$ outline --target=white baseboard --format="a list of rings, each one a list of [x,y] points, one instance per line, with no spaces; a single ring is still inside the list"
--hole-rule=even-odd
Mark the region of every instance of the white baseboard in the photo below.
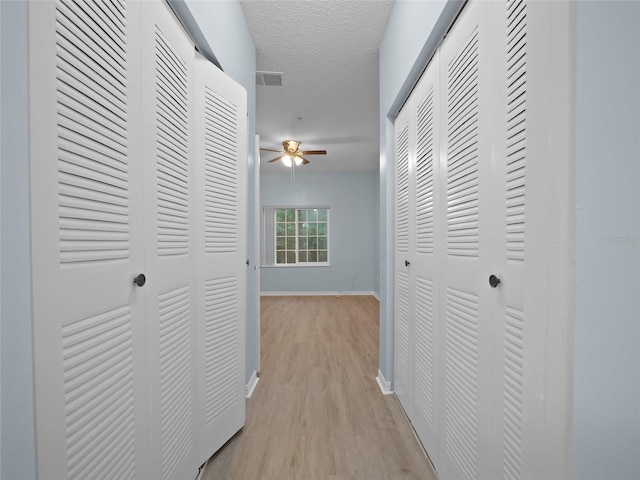
[[[377,301],[380,302],[380,298],[378,294],[376,292],[372,292],[372,296],[375,296],[373,297],[377,299],[375,300],[379,300]]]
[[[352,296],[356,295],[361,296],[373,296],[377,298],[375,292],[371,291],[302,291],[272,291],[268,292],[261,292],[260,295],[263,296]]]
[[[379,370],[377,375],[376,380],[381,391],[383,395],[388,395],[393,394],[393,390],[391,388],[391,383],[387,381],[386,380],[383,375],[381,371]]]
[[[256,371],[253,371],[253,372],[251,376],[247,385],[245,385],[245,396],[248,400],[251,397],[259,381],[259,378]]]

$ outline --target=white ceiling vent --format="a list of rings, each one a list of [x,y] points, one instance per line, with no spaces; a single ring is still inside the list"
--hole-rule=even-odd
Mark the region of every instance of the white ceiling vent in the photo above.
[[[283,86],[283,72],[278,72],[256,71],[256,85],[263,86]]]

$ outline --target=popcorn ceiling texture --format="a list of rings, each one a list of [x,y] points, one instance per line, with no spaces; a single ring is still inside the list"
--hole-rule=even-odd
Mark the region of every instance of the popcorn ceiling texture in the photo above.
[[[378,49],[393,5],[392,1],[331,0],[301,1],[246,0],[241,2],[256,48],[256,69],[283,72],[284,87],[257,87],[257,132],[261,137],[261,147],[278,147],[286,137],[301,140],[303,149],[327,148],[328,156],[311,157],[312,163],[304,167],[306,172],[372,172],[378,169]],[[282,171],[282,166],[278,162],[264,166],[271,171]]]

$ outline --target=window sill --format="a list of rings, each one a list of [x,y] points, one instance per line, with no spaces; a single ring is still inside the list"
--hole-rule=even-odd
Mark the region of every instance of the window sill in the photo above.
[[[310,263],[288,264],[262,265],[261,264],[261,268],[306,268],[327,267],[331,267],[331,264],[328,262],[324,263]]]

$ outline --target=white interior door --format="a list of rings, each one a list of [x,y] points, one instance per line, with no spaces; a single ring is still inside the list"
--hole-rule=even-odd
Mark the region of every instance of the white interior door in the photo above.
[[[194,274],[196,257],[195,243],[194,146],[195,139],[194,106],[195,81],[194,70],[194,47],[165,2],[141,2],[143,115],[145,119],[142,131],[144,162],[145,231],[146,317],[148,350],[149,426],[151,451],[150,478],[164,479],[193,478],[197,472],[196,447],[196,396],[195,359],[196,287]]]
[[[414,252],[411,264],[415,307],[411,314],[415,329],[413,335],[415,347],[412,359],[414,366],[414,378],[413,389],[414,407],[411,420],[434,464],[438,464],[438,436],[441,425],[440,396],[442,374],[440,357],[444,352],[439,342],[441,327],[439,322],[440,302],[440,278],[442,255],[444,249],[443,222],[444,199],[440,184],[437,180],[441,174],[440,155],[441,146],[439,64],[439,54],[436,53],[415,89],[410,104],[415,124],[415,144],[411,146],[415,152],[412,156],[416,164],[413,168],[415,187],[411,202],[415,206],[412,219]]]
[[[440,456],[440,472],[443,478],[471,480],[477,478],[489,478],[489,453],[496,448],[490,431],[492,412],[492,364],[494,344],[494,319],[500,314],[494,291],[488,284],[488,276],[492,274],[501,233],[493,190],[501,187],[494,171],[496,161],[492,133],[498,106],[491,85],[504,79],[493,68],[492,58],[498,57],[492,37],[496,34],[492,19],[492,9],[497,2],[472,2],[467,5],[440,48],[440,76],[444,163],[440,181],[446,208],[445,229],[446,247],[441,272],[441,312],[442,324],[441,341],[444,347],[443,424],[443,449]]]
[[[395,151],[396,155],[395,170],[395,241],[394,274],[395,283],[394,294],[394,373],[393,390],[410,418],[412,417],[413,402],[412,397],[413,365],[411,361],[413,350],[412,346],[413,326],[412,316],[413,308],[413,293],[411,275],[411,261],[413,252],[411,212],[413,211],[412,199],[413,186],[411,176],[411,145],[413,141],[413,132],[412,111],[408,109],[403,109],[395,120]]]
[[[493,424],[494,446],[491,475],[511,479],[567,478],[570,385],[567,331],[569,316],[566,306],[570,295],[567,285],[566,266],[570,260],[561,253],[570,231],[566,224],[570,165],[557,159],[570,157],[567,150],[572,137],[566,102],[572,72],[561,49],[571,16],[571,5],[564,2],[535,2],[524,0],[509,0],[495,5],[493,12],[496,50],[506,53],[494,67],[506,80],[494,83],[494,111],[500,114],[494,121],[495,177],[500,188],[494,189],[497,226],[501,239],[496,245],[494,270],[502,281],[492,293],[499,310],[494,329],[495,347],[492,389],[495,393]]]
[[[245,90],[206,59],[198,58],[196,62],[197,84],[196,88],[197,108],[196,112],[197,217],[197,283],[200,294],[197,308],[198,356],[198,392],[200,404],[200,439],[199,460],[204,462],[244,425],[245,415],[244,381],[245,377],[246,267],[247,251],[246,247],[247,131],[246,121],[247,109]]]
[[[30,2],[30,132],[31,206],[37,462],[39,478],[98,479],[122,479],[149,478],[146,426],[145,325],[142,292],[132,281],[143,269],[143,217],[141,152],[139,86],[135,80],[139,63],[138,35],[139,11],[134,3],[72,2]]]

